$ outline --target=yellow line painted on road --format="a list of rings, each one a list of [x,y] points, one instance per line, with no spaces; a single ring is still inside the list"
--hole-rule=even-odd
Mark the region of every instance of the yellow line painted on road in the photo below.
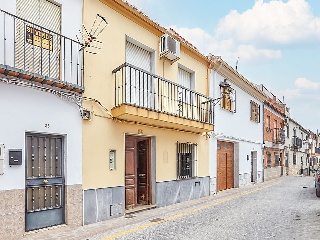
[[[205,209],[233,200],[244,196],[276,185],[280,183],[278,181],[277,183],[271,184],[251,191],[247,191],[243,193],[221,200],[212,204],[205,205],[182,213],[178,214],[172,216],[156,222],[151,222],[126,231],[120,232],[116,234],[107,237],[101,240],[109,240],[126,235],[130,233],[136,232],[143,229],[156,225],[166,222],[175,220],[177,219]]]

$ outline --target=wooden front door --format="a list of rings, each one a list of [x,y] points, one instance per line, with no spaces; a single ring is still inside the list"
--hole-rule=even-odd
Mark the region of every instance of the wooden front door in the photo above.
[[[217,146],[217,191],[225,190],[226,189],[233,188],[234,186],[234,144],[229,142],[218,141]]]
[[[126,136],[125,145],[125,160],[126,164],[125,173],[125,183],[126,205],[126,209],[131,209],[139,205],[148,205],[151,203],[150,184],[150,153],[149,149],[150,145],[150,139],[141,137],[131,136]]]

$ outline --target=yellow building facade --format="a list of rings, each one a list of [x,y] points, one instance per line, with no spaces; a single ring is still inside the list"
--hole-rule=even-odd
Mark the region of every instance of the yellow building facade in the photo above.
[[[98,12],[109,24],[97,39],[102,42],[97,54],[85,53],[85,66],[84,85],[86,90],[84,96],[83,107],[86,118],[83,122],[83,179],[84,201],[84,225],[116,217],[140,209],[164,206],[209,195],[209,141],[206,134],[214,130],[212,101],[208,96],[209,60],[190,44],[173,31],[163,28],[130,5],[120,0],[84,0],[83,17],[85,27],[90,28]]]

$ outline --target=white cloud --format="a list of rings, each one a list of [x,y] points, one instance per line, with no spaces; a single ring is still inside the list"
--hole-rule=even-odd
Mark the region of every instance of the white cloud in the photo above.
[[[180,34],[184,38],[189,42],[199,49],[202,53],[206,54],[211,53],[215,55],[222,56],[226,60],[234,60],[238,58],[245,60],[249,60],[262,58],[267,59],[277,59],[281,58],[281,50],[259,49],[252,45],[238,45],[233,38],[229,38],[219,41],[216,37],[212,35],[200,28],[179,28],[173,25],[168,28],[172,28]]]
[[[304,0],[288,0],[287,2],[279,1],[271,1],[266,3],[262,0],[257,0],[252,8],[240,13],[234,10],[220,20],[216,30],[217,35],[223,37],[229,37],[231,36],[242,41],[267,41],[284,44],[311,39],[320,39],[320,18],[316,17],[313,15],[309,4]]]
[[[299,78],[295,80],[295,86],[301,89],[307,89],[316,90],[320,88],[320,83],[318,82],[313,82],[305,78]]]
[[[294,99],[302,96],[300,89],[285,89],[285,90],[281,92],[281,96],[282,94],[285,98],[286,99]]]

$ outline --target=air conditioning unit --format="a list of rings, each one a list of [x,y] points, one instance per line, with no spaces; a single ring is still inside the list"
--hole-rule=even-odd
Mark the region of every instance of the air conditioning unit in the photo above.
[[[160,56],[161,58],[164,57],[174,62],[180,59],[180,42],[177,41],[173,38],[167,34],[164,34],[160,39]]]
[[[82,119],[85,120],[90,120],[91,118],[91,112],[87,110],[83,110],[82,113]]]

